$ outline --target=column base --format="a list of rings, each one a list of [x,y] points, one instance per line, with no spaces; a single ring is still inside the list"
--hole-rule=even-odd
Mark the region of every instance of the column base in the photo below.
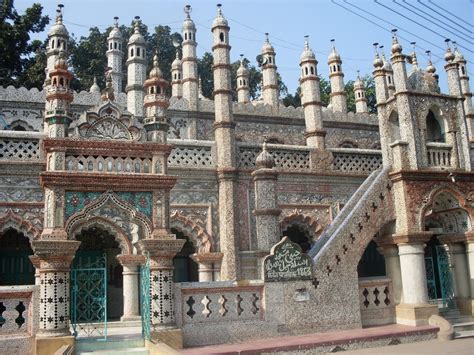
[[[431,315],[438,315],[439,311],[437,305],[427,304],[400,304],[395,307],[396,315],[396,322],[399,324],[414,326],[428,325],[428,320]]]
[[[169,327],[171,326],[154,326],[156,327],[152,330],[151,337],[152,342],[155,344],[163,343],[175,350],[183,349],[183,337],[182,330],[175,326]]]
[[[75,342],[75,338],[71,335],[67,335],[69,336],[48,337],[37,336],[36,338],[35,345],[36,355],[48,355],[55,354],[57,350],[63,347],[67,348],[68,347],[74,348]]]
[[[456,298],[456,303],[460,313],[463,315],[474,315],[474,299],[468,298]]]
[[[141,320],[141,316],[139,315],[124,315],[120,317],[120,321],[122,322],[135,321],[139,321]]]

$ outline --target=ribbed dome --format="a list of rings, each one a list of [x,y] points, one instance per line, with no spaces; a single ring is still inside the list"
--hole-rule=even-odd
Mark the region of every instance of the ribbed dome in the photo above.
[[[411,72],[407,79],[407,86],[409,90],[428,93],[439,93],[440,89],[436,80],[433,75],[429,73],[417,68]]]
[[[275,165],[275,161],[272,155],[267,150],[266,142],[264,142],[262,148],[262,152],[257,156],[256,161],[256,165],[257,169],[264,168],[270,169],[274,167]]]
[[[100,93],[100,88],[97,83],[96,77],[94,77],[93,85],[90,87],[89,92],[92,93]]]
[[[226,27],[228,27],[228,22],[225,18],[222,13],[221,7],[219,4],[218,6],[217,12],[217,16],[214,20],[212,26],[212,28],[219,26]]]
[[[61,10],[57,10],[56,20],[55,23],[50,29],[48,33],[48,36],[57,36],[68,37],[68,32],[66,28],[63,23],[63,18]]]
[[[300,60],[301,62],[309,60],[316,60],[315,54],[311,48],[310,49],[308,41],[306,38],[305,41],[304,49],[300,57]]]
[[[129,39],[128,44],[136,44],[145,45],[146,43],[144,37],[141,35],[139,26],[138,21],[135,24],[134,29],[134,33]]]

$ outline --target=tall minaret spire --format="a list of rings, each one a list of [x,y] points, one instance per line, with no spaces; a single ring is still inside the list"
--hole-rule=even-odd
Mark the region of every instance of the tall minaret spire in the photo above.
[[[220,248],[223,255],[221,267],[221,280],[238,280],[240,273],[238,248],[237,213],[236,159],[235,144],[235,123],[233,117],[232,105],[231,68],[230,60],[229,29],[227,20],[223,16],[220,3],[218,4],[217,15],[212,24],[213,48],[212,46],[214,60],[213,67],[214,89],[215,120],[214,128],[217,156],[217,169],[219,200],[219,222]]]
[[[68,52],[69,35],[67,30],[63,22],[63,15],[62,10],[65,5],[59,4],[56,12],[56,16],[55,23],[50,29],[48,33],[48,42],[46,54],[47,54],[47,66],[46,71],[45,86],[49,85],[50,81],[50,77],[48,73],[53,70],[56,62],[58,58],[60,51]]]
[[[146,54],[146,43],[144,38],[140,32],[140,16],[135,16],[134,31],[128,42],[127,79],[126,93],[127,91],[127,109],[136,116],[141,117],[144,115],[143,108],[144,90],[143,86],[146,78],[146,69],[147,65]]]
[[[250,100],[249,76],[249,71],[246,66],[244,62],[244,57],[242,53],[240,56],[240,65],[237,71],[237,88],[238,102],[246,103],[251,101]]]
[[[275,58],[276,54],[274,48],[271,44],[269,40],[269,35],[270,34],[266,33],[266,39],[261,51],[263,63],[262,64],[263,92],[263,96],[264,104],[274,106],[272,107],[277,107],[279,103],[279,91],[277,73],[277,68]]]
[[[301,75],[300,77],[301,95],[302,105],[304,109],[304,114],[306,130],[305,135],[306,141],[306,145],[315,148],[324,149],[325,143],[324,141],[326,132],[323,129],[322,108],[319,81],[319,78],[317,72],[317,61],[314,53],[310,47],[309,48],[308,36],[305,36],[305,40],[304,49],[301,55],[300,60]]]
[[[367,113],[368,111],[367,100],[365,90],[365,86],[363,82],[360,77],[360,73],[361,72],[357,71],[357,78],[355,82],[354,83],[354,90],[355,100],[356,112],[359,113]]]
[[[329,75],[331,87],[331,99],[332,107],[334,112],[338,112],[347,113],[347,103],[346,94],[344,88],[344,81],[343,79],[344,75],[342,69],[342,61],[340,56],[336,49],[334,42],[334,38],[330,41],[333,43],[332,50],[328,58],[329,71]]]
[[[182,87],[182,65],[181,61],[179,57],[179,50],[180,49],[176,48],[176,57],[172,63],[171,70],[172,79],[171,83],[172,87],[172,97],[180,98],[183,96]]]
[[[123,37],[119,27],[118,21],[118,17],[114,17],[114,26],[110,32],[107,39],[108,45],[108,49],[106,53],[107,57],[107,64],[110,69],[111,67],[110,75],[112,80],[112,84],[114,91],[117,95],[122,92],[122,81],[123,77],[122,68],[123,55],[124,55],[122,47],[123,43]]]
[[[467,123],[468,127],[468,131],[470,140],[474,140],[474,113],[472,101],[473,94],[470,89],[469,78],[467,70],[467,62],[466,60],[458,48],[455,42],[453,42],[455,51],[455,57],[454,61],[457,62],[458,66],[459,78],[461,86],[461,91],[464,98],[463,104]]]
[[[186,14],[186,18],[183,23],[182,32],[183,41],[182,44],[182,71],[183,77],[182,82],[183,98],[187,100],[189,104],[189,110],[198,111],[198,79],[197,60],[196,49],[197,45],[196,38],[196,27],[190,16],[192,9],[190,5],[186,5],[183,10]]]

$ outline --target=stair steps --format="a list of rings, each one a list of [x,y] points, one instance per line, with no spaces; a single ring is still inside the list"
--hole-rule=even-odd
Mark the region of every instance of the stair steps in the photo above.
[[[452,324],[454,332],[454,338],[457,339],[463,338],[474,337],[474,317],[467,315],[461,315],[457,309],[449,310],[450,311],[441,312],[441,315]]]
[[[104,341],[93,339],[77,339],[75,346],[75,353],[78,355],[102,355],[118,354],[123,355],[127,354],[140,355],[147,355],[149,354],[148,350],[144,347],[144,339],[140,337],[124,336],[111,336]]]

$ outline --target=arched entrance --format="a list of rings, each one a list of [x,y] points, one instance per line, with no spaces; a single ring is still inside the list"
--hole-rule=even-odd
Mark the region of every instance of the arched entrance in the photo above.
[[[29,239],[22,233],[12,228],[10,228],[0,234],[0,286],[13,285],[31,285],[35,283],[35,270],[29,258],[33,253]]]
[[[366,277],[377,277],[386,276],[385,259],[383,255],[378,250],[377,244],[372,240],[368,245],[363,254],[358,264],[357,270],[359,278]]]
[[[313,241],[311,237],[310,233],[307,227],[304,224],[296,223],[291,224],[283,231],[282,236],[286,236],[293,242],[299,245],[304,253],[308,252],[312,245]]]
[[[196,253],[196,249],[193,244],[192,240],[188,237],[182,232],[176,229],[172,228],[171,233],[176,235],[176,239],[182,239],[186,240],[185,244],[179,253],[175,256],[173,260],[174,272],[174,278],[175,282],[195,282],[199,281],[198,269],[198,265],[190,256],[195,253]]]
[[[104,257],[105,263],[106,274],[107,318],[108,321],[119,320],[123,313],[123,269],[116,257],[122,252],[118,243],[110,232],[97,226],[92,226],[84,230],[76,236],[76,240],[81,241],[81,245],[76,253],[75,259],[73,263],[73,267],[83,267],[94,266],[97,261]]]

